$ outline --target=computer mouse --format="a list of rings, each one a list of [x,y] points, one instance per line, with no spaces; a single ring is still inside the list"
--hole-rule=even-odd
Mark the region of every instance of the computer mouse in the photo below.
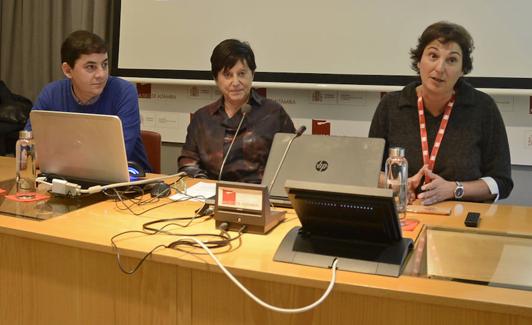
[[[161,198],[168,197],[171,193],[171,186],[163,182],[158,182],[160,183],[156,183],[151,187],[150,194],[152,198]]]

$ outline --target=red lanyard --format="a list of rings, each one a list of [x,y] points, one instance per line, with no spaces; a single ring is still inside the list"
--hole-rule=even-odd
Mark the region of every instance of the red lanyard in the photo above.
[[[422,152],[424,165],[428,165],[429,170],[433,170],[435,162],[448,122],[449,118],[451,114],[455,99],[454,92],[452,97],[447,104],[440,125],[432,150],[431,154],[429,159],[429,153],[428,146],[426,125],[424,113],[424,106],[422,96],[418,96],[418,101],[417,101],[420,130]],[[430,179],[425,175],[425,184],[430,183]]]

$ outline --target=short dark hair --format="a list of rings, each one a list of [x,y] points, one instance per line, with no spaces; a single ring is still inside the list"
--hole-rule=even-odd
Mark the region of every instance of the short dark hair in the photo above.
[[[79,30],[73,32],[66,38],[61,47],[61,62],[66,62],[69,66],[73,68],[77,59],[79,59],[83,54],[104,53],[108,52],[105,41],[97,35],[88,31],[83,30]]]
[[[254,72],[256,68],[255,57],[253,52],[249,44],[235,39],[226,39],[217,45],[214,49],[210,58],[211,64],[211,71],[215,80],[220,71],[232,68],[238,61],[245,61],[250,69]]]
[[[440,40],[442,43],[455,42],[459,45],[462,51],[462,71],[464,75],[470,73],[473,67],[471,54],[474,48],[473,39],[467,30],[462,26],[457,24],[444,21],[440,21],[428,26],[419,38],[417,48],[410,50],[410,57],[412,61],[411,68],[419,74],[419,69],[417,65],[420,61],[424,50],[428,44],[435,40]]]

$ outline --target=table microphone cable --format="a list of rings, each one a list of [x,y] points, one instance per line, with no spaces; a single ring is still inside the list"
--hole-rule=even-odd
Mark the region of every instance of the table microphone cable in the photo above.
[[[271,305],[265,302],[256,296],[239,281],[234,275],[230,273],[209,248],[201,241],[196,238],[190,237],[183,237],[178,240],[181,241],[186,241],[193,242],[205,250],[211,258],[232,282],[239,288],[249,297],[257,303],[265,308],[269,309],[276,312],[290,314],[306,312],[320,305],[330,294],[334,286],[336,278],[337,265],[340,259],[335,258],[331,266],[332,272],[331,279],[327,288],[320,298],[313,303],[303,307],[297,308],[283,308]]]
[[[220,234],[203,233],[189,234],[182,234],[167,230],[165,229],[172,226],[186,227],[189,225],[182,225],[175,223],[168,223],[159,228],[153,228],[151,225],[163,222],[188,219],[193,219],[201,216],[201,212],[196,212],[195,217],[175,218],[161,219],[145,223],[142,230],[130,230],[122,232],[111,237],[110,241],[114,251],[116,252],[116,259],[119,267],[122,272],[129,275],[132,275],[140,268],[147,258],[160,248],[166,248],[184,251],[185,252],[190,253],[190,251],[186,251],[177,247],[184,244],[193,247],[202,248],[193,241],[182,241],[179,239],[168,244],[161,244],[157,245],[148,252],[144,254],[136,264],[130,269],[128,269],[123,265],[120,250],[116,242],[119,237],[128,234],[142,234],[150,236],[160,234],[175,236],[187,236],[188,238],[192,238],[192,236],[207,237],[212,237],[219,238],[216,240],[201,240],[202,245],[208,248],[221,248],[230,245],[232,241],[238,240],[241,238],[246,226],[242,226],[238,232],[237,236],[231,237],[229,233],[227,232],[228,224],[220,226]]]
[[[219,241],[203,241],[193,237],[186,235],[167,245],[162,244],[155,247],[143,256],[139,262],[130,270],[125,269],[121,262],[120,253],[114,239],[127,233],[141,233],[149,235],[154,235],[158,233],[172,234],[163,230],[170,224],[161,228],[148,230],[157,230],[154,232],[146,233],[144,228],[143,231],[127,231],[116,235],[111,238],[112,247],[116,250],[118,264],[122,272],[130,275],[136,272],[146,259],[157,249],[162,248],[179,249],[178,246],[184,244],[203,249],[230,280],[250,298],[263,307],[270,310],[281,313],[290,314],[300,313],[308,311],[320,305],[329,295],[334,287],[336,280],[337,265],[340,259],[335,258],[331,266],[332,272],[331,279],[327,288],[320,298],[314,302],[306,306],[297,308],[283,308],[271,305],[262,300],[255,295],[248,289],[222,264],[209,247],[214,248],[222,247],[227,245],[232,241],[240,238],[244,229],[240,229],[237,236],[232,238],[228,237],[226,230],[222,228],[222,234],[217,236],[224,238]],[[194,234],[194,236],[203,236],[207,235],[211,236],[214,234]]]

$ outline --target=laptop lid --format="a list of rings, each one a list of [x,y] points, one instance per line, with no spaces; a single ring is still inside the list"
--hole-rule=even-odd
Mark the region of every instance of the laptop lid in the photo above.
[[[96,184],[108,184],[129,181],[128,165],[121,121],[117,116],[93,114],[75,113],[51,111],[33,110],[30,115],[40,173],[57,175],[68,180],[77,180],[89,182]]]
[[[284,188],[286,180],[306,181],[333,184],[352,185],[370,187],[377,187],[381,168],[385,143],[383,139],[373,138],[317,135],[302,135],[294,140],[287,154],[284,162],[270,191],[271,202],[278,205],[291,206]],[[274,138],[263,177],[262,184],[269,185],[280,163],[283,154],[290,139],[295,134],[277,133]]]

